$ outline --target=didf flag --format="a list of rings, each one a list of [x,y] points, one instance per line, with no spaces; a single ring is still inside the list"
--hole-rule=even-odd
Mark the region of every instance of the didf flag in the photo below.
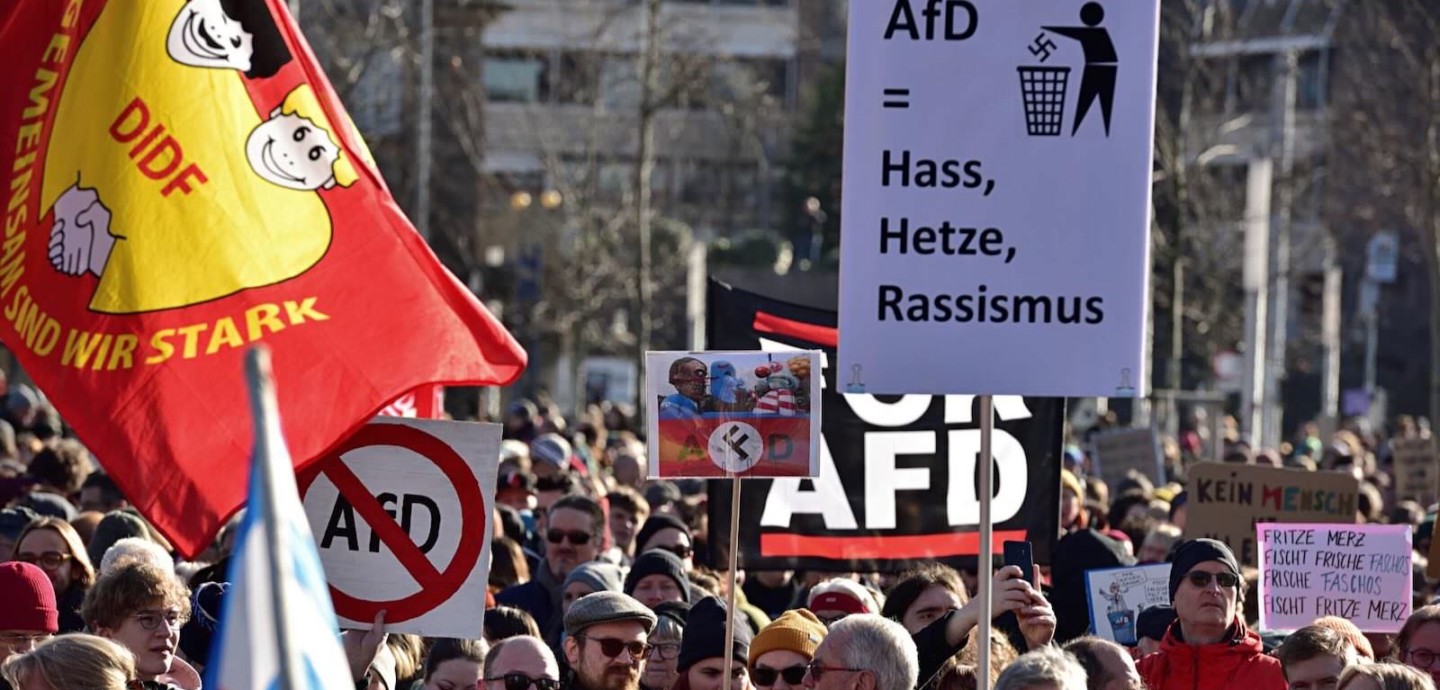
[[[244,498],[244,470],[250,442],[244,387],[234,376],[246,346],[262,342],[275,353],[277,375],[290,382],[279,397],[297,467],[317,458],[389,401],[423,384],[504,385],[519,376],[526,354],[491,314],[441,266],[393,201],[361,139],[281,0],[68,0],[9,3],[0,8],[0,56],[9,76],[0,86],[0,168],[5,177],[4,232],[0,248],[0,335],[132,501],[186,556],[194,556]]]

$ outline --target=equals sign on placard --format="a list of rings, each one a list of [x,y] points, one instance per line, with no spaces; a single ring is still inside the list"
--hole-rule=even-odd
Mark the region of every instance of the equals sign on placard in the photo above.
[[[887,88],[882,91],[885,98],[882,103],[884,108],[891,109],[908,109],[910,106],[910,89],[906,88]]]

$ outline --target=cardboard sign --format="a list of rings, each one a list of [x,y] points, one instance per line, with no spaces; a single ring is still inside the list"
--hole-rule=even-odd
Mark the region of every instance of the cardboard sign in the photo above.
[[[868,0],[849,2],[841,253],[839,370],[863,383],[862,392],[885,394],[979,394],[1134,397],[1148,384],[1147,363],[1143,348],[1150,268],[1150,202],[1159,2],[1021,2],[1014,0]]]
[[[910,396],[887,398],[845,393],[849,375],[825,366],[834,361],[836,312],[789,304],[712,282],[708,296],[707,344],[726,349],[764,349],[786,358],[806,349],[823,348],[821,403],[823,414],[819,476],[815,479],[745,480],[741,499],[739,556],[742,567],[760,570],[895,572],[936,560],[958,567],[973,567],[977,553],[979,421],[975,396]],[[1064,417],[1064,399],[996,397],[994,443],[996,491],[993,504],[994,546],[998,553],[1004,540],[1030,540],[1037,562],[1046,564],[1058,533],[1059,465]],[[729,524],[730,488],[722,482],[712,482],[710,525]]]
[[[1085,572],[1087,597],[1090,614],[1090,629],[1093,634],[1125,646],[1134,646],[1137,642],[1136,622],[1140,612],[1149,607],[1170,605],[1168,582],[1171,566],[1167,563],[1131,567],[1090,570]]]
[[[1350,620],[1363,632],[1398,633],[1410,613],[1413,586],[1411,526],[1407,525],[1262,524],[1255,525],[1260,551],[1260,625],[1263,630],[1292,631],[1310,624],[1318,617],[1337,616]]]
[[[374,419],[299,476],[299,488],[325,570],[341,627],[367,630],[379,609],[387,610],[386,631],[434,637],[480,638],[489,564],[490,523],[498,465],[500,425],[387,417]]]
[[[1123,480],[1131,470],[1135,470],[1158,484],[1164,481],[1163,463],[1157,435],[1153,429],[1142,428],[1109,431],[1097,435],[1093,440],[1094,455],[1101,477],[1112,490]]]
[[[646,403],[648,408],[650,477],[814,477],[818,473],[821,414],[820,395],[820,356],[818,351],[784,353],[728,352],[649,352],[646,359]]]
[[[1287,523],[1356,523],[1359,483],[1352,474],[1337,472],[1317,472],[1225,463],[1197,463],[1188,468],[1188,508],[1184,535],[1185,539],[1212,538],[1226,543],[1243,565],[1258,565],[1258,553],[1255,540],[1255,525],[1264,522]]]
[[[1440,472],[1437,472],[1437,458],[1435,438],[1415,438],[1411,439],[1394,439],[1389,442],[1394,465],[1393,469],[1396,485],[1396,500],[1412,499],[1417,501],[1423,506],[1428,506],[1437,500],[1437,481],[1440,481]]]

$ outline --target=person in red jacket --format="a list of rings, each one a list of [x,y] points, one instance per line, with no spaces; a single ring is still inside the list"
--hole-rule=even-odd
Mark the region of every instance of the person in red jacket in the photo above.
[[[1258,634],[1248,629],[1240,616],[1244,594],[1239,565],[1232,551],[1223,543],[1208,538],[1186,542],[1174,554],[1169,583],[1170,595],[1177,617],[1161,642],[1160,650],[1141,659],[1138,665],[1141,676],[1151,690],[1219,690],[1233,688],[1252,690],[1286,690],[1287,684],[1278,660],[1265,654]]]

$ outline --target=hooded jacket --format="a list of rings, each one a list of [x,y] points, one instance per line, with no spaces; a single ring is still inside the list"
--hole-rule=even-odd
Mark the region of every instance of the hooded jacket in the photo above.
[[[1204,645],[1190,645],[1184,641],[1179,622],[1172,624],[1161,643],[1160,650],[1141,659],[1137,665],[1140,675],[1151,690],[1225,690],[1229,688],[1244,688],[1248,690],[1286,690],[1288,686],[1279,660],[1265,654],[1259,635],[1237,620],[1228,638],[1217,643]]]

